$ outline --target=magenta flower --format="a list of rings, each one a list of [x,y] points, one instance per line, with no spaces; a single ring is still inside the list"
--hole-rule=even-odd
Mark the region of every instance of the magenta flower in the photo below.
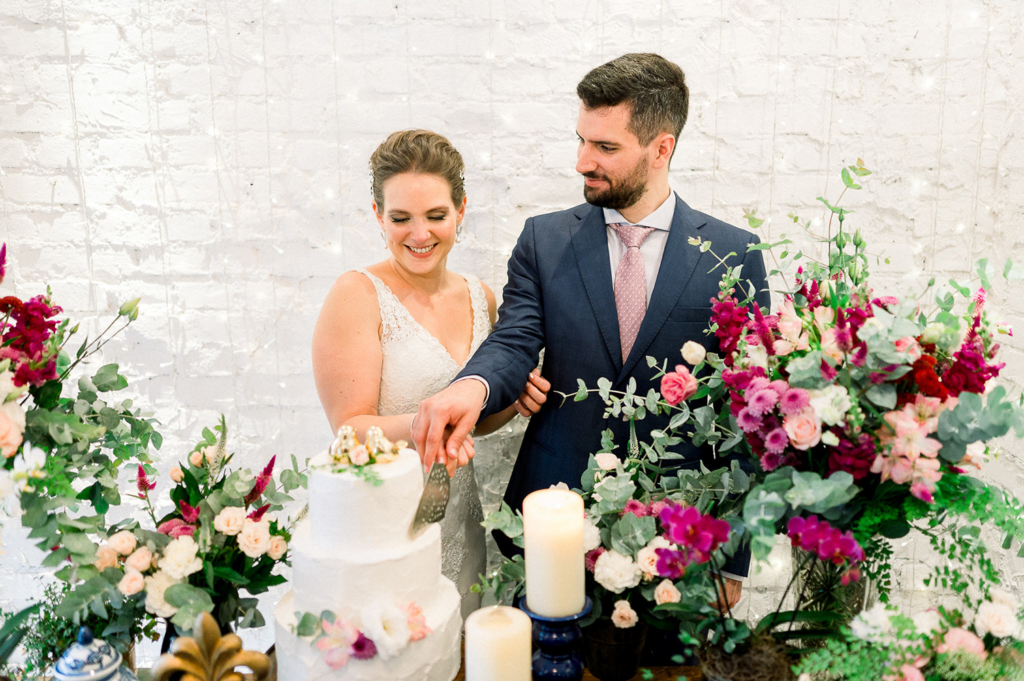
[[[686,551],[662,548],[654,550],[658,558],[656,566],[656,570],[659,576],[673,580],[678,579],[684,575],[687,569],[693,562],[690,558],[690,554]]]
[[[265,491],[271,479],[276,458],[276,454],[271,459],[267,466],[257,476],[252,489],[243,499],[244,505],[247,507],[258,499]]]
[[[762,423],[761,417],[753,412],[749,406],[741,410],[737,416],[737,426],[746,433],[751,433],[760,430]]]
[[[183,518],[186,523],[195,523],[199,518],[199,511],[198,507],[193,507],[191,506],[183,500],[179,502],[179,507]]]
[[[594,572],[595,567],[597,560],[602,554],[606,552],[606,549],[602,547],[598,547],[586,553],[585,558],[585,569],[590,572]]]
[[[270,504],[268,503],[256,509],[250,513],[247,517],[255,522],[260,522],[267,511],[270,507]]]
[[[927,503],[933,503],[934,499],[932,492],[929,488],[928,485],[921,481],[916,481],[910,485],[910,491],[913,496]]]
[[[6,274],[7,247],[5,242],[0,248],[0,282],[1,284]]]
[[[666,536],[670,542],[694,551],[691,562],[708,562],[711,553],[728,540],[730,529],[728,522],[715,519],[708,515],[702,515],[695,507],[676,507],[663,510],[660,519],[666,531]]]
[[[820,367],[822,377],[827,381],[831,382],[835,379],[839,371],[823,358]]]
[[[655,501],[650,504],[648,510],[647,515],[658,518],[663,510],[674,505],[670,500],[660,500],[659,501]]]
[[[865,556],[863,550],[849,531],[844,533],[833,527],[826,521],[820,521],[813,515],[806,518],[798,517],[791,518],[787,527],[787,533],[793,544],[809,552],[815,553],[819,559],[838,565],[849,563],[853,566],[863,561]],[[859,578],[859,573],[849,575],[849,579]]]
[[[784,415],[793,415],[799,413],[809,406],[810,397],[807,391],[801,388],[791,388],[780,396],[779,408]]]
[[[157,528],[158,532],[169,536],[173,539],[183,536],[194,536],[196,528],[192,525],[185,523],[182,519],[174,518],[161,524]]]
[[[631,513],[638,517],[645,517],[648,512],[647,506],[643,503],[635,499],[629,499],[627,502],[623,510],[620,514],[620,516]]]
[[[156,486],[156,482],[150,482],[142,464],[139,464],[136,482],[140,497],[145,498],[149,491],[153,490]]]
[[[377,654],[377,649],[375,643],[361,632],[359,632],[355,642],[351,644],[350,654],[352,658],[360,660],[366,660],[374,658]]]
[[[784,458],[781,454],[769,451],[765,451],[760,457],[760,461],[763,471],[770,472],[782,465]]]
[[[747,403],[747,408],[754,414],[758,416],[763,416],[771,411],[775,406],[778,401],[778,394],[768,386],[752,394],[749,391],[745,396]]]
[[[789,442],[788,435],[784,428],[777,427],[767,433],[764,439],[764,445],[766,450],[771,453],[778,455],[782,454]]]

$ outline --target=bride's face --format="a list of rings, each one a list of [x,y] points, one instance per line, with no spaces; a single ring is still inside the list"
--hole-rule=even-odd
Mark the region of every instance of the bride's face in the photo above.
[[[466,199],[457,207],[452,203],[451,188],[446,180],[438,175],[411,172],[396,175],[385,181],[382,186],[383,206],[374,205],[374,211],[383,230],[388,247],[398,264],[411,273],[422,275],[431,274],[444,267],[447,257],[455,242],[457,225],[461,224],[465,213]]]

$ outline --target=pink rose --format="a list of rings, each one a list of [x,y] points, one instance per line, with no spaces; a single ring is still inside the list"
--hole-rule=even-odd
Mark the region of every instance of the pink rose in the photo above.
[[[900,667],[900,672],[902,673],[902,677],[900,681],[925,681],[925,678],[921,671],[915,666],[909,664],[905,664]]]
[[[203,452],[199,451],[195,451],[190,454],[189,459],[190,463],[195,467],[201,467],[203,464]]]
[[[135,550],[137,541],[134,535],[129,530],[122,530],[109,538],[108,545],[118,553],[123,556],[127,556]]]
[[[22,432],[4,411],[0,410],[0,452],[4,458],[10,458],[15,455],[23,440]]]
[[[946,632],[942,642],[937,646],[936,651],[941,654],[958,650],[962,650],[978,655],[983,662],[986,659],[988,654],[981,639],[973,633],[962,628],[951,628]]]
[[[674,406],[689,398],[697,391],[698,383],[696,379],[685,365],[676,365],[674,372],[668,372],[662,378],[660,387],[662,395],[666,402]]]
[[[615,627],[620,628],[630,628],[636,625],[638,621],[638,614],[633,610],[628,601],[624,600],[620,600],[615,602],[611,619]]]
[[[365,445],[359,445],[351,450],[349,456],[350,459],[353,464],[359,466],[367,464],[370,458],[369,453]]]
[[[913,337],[908,336],[898,339],[895,343],[896,350],[901,353],[907,354],[910,362],[916,362],[922,356],[922,350],[917,340]]]
[[[601,470],[610,471],[615,470],[619,462],[618,458],[615,454],[609,453],[600,453],[595,455],[595,461]]]
[[[654,595],[656,604],[660,605],[666,603],[678,603],[681,599],[681,594],[679,591],[669,579],[665,579],[655,588]]]
[[[286,553],[288,546],[284,537],[277,535],[271,536],[271,538],[267,554],[272,560],[280,560]]]
[[[783,426],[793,447],[799,450],[806,451],[820,442],[822,432],[821,422],[814,409],[809,407],[795,414],[785,417]]]
[[[101,572],[110,568],[117,567],[118,556],[116,551],[109,546],[104,545],[99,547],[96,552],[97,559],[93,564],[95,568]]]
[[[172,480],[176,483],[181,483],[183,480],[183,471],[180,466],[175,465],[170,471],[170,476]]]
[[[125,561],[125,566],[143,573],[150,568],[154,556],[148,547],[143,546],[136,549]]]
[[[145,585],[143,575],[138,571],[130,568],[126,570],[124,575],[117,585],[118,590],[125,596],[130,596],[138,593],[143,590]]]

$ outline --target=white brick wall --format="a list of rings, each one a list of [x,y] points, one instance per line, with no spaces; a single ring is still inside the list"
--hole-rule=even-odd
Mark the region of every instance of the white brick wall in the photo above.
[[[875,268],[879,286],[899,291],[922,285],[928,276],[964,278],[974,258],[1024,258],[1020,222],[1024,205],[1024,89],[1020,77],[1023,21],[1016,0],[860,0],[648,0],[585,2],[562,0],[382,0],[230,1],[1,0],[0,10],[0,224],[14,261],[2,291],[31,296],[48,283],[67,312],[94,329],[123,299],[143,295],[140,321],[105,354],[128,368],[133,392],[158,412],[166,436],[164,468],[221,412],[226,412],[242,462],[259,465],[272,454],[311,454],[330,438],[310,377],[309,338],[322,298],[338,273],[383,257],[370,212],[366,162],[371,151],[390,131],[415,125],[448,134],[468,160],[468,238],[453,252],[452,268],[476,274],[500,291],[507,257],[525,217],[581,201],[574,163],[575,82],[590,68],[626,51],[657,51],[683,65],[691,84],[692,109],[673,168],[672,184],[691,205],[736,224],[747,207],[776,216],[766,231],[777,240],[790,210],[817,217],[816,195],[836,196],[839,168],[860,156],[876,171],[865,192],[850,197],[852,219],[893,262]],[[0,566],[0,604],[21,604],[37,594],[38,554],[9,521]],[[481,481],[495,493],[515,444],[504,440],[482,457]],[[1024,494],[1017,444],[991,472]],[[1024,302],[1004,287],[993,304],[1024,330]],[[1018,340],[1007,351],[1006,379],[1017,386],[1024,372]],[[1020,585],[1021,561],[1006,562]]]

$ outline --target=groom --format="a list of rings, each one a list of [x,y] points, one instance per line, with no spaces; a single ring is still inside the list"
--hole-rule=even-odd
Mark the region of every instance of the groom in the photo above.
[[[669,187],[669,165],[688,114],[689,92],[682,69],[657,54],[627,54],[590,71],[579,84],[577,171],[583,176],[586,203],[563,211],[529,218],[511,256],[497,326],[450,386],[420,404],[412,435],[425,464],[453,456],[479,419],[513,405],[544,347],[543,374],[555,392],[576,393],[578,378],[593,386],[604,376],[620,391],[634,378],[638,395],[659,387],[644,356],[678,362],[681,345],[688,340],[700,342],[710,351],[718,350],[715,336],[705,336],[722,269],[711,272],[717,261],[687,241],[696,237],[712,242],[716,254],[735,253],[728,264],[743,265],[742,273],[757,290],[756,300],[764,310],[771,306],[761,251],[747,251],[759,238],[688,207]],[[509,506],[519,510],[527,493],[561,482],[578,487],[590,454],[600,450],[601,432],[610,427],[622,453],[628,440],[628,422],[602,418],[605,405],[598,398],[583,401],[545,404],[529,424],[505,494]],[[677,446],[685,467],[698,468],[702,459],[712,469],[725,464],[688,443]],[[650,415],[636,424],[639,440],[649,439],[651,429],[666,429],[668,417]],[[497,532],[495,538],[506,555],[515,550],[507,538]],[[729,601],[739,600],[740,581],[729,580]],[[726,566],[730,573],[746,575],[745,559]]]

